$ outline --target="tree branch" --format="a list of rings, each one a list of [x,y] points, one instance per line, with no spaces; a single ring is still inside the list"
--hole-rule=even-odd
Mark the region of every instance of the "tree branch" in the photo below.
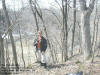
[[[92,11],[94,9],[94,5],[96,0],[90,0],[89,7],[90,10]]]
[[[86,5],[86,0],[79,0],[81,10],[83,11],[86,10],[87,6]]]

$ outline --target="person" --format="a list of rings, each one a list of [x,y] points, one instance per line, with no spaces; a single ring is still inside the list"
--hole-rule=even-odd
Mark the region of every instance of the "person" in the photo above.
[[[40,62],[40,65],[43,66],[45,67],[43,68],[47,68],[46,58],[45,53],[45,52],[47,48],[47,42],[46,38],[42,36],[42,31],[38,31],[38,35],[34,41],[34,46],[36,46],[36,52],[38,52],[38,62]]]

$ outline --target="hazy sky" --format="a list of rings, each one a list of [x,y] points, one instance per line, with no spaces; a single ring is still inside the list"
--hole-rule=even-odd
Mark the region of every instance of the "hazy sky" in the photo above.
[[[24,6],[28,4],[29,2],[28,1],[30,0],[5,0],[6,2],[7,7],[13,9],[15,8],[17,10],[21,8],[22,6],[22,1],[24,5]],[[50,7],[50,4],[54,4],[55,7],[54,0],[38,0],[40,6],[46,8]],[[3,0],[0,0],[0,8],[2,8],[2,2],[1,1]],[[90,0],[87,0],[87,4],[88,4]],[[14,6],[15,6],[15,7],[14,8]]]
[[[24,6],[25,5],[29,3],[28,2],[29,0],[5,0],[6,2],[7,7],[11,8],[12,10],[13,8],[17,9],[22,7],[22,1],[23,1]],[[51,2],[52,4],[53,0],[38,0],[40,5],[43,7],[47,7],[47,9],[50,5]],[[0,1],[0,8],[2,8],[2,4],[1,0]],[[15,8],[14,6],[15,4]]]

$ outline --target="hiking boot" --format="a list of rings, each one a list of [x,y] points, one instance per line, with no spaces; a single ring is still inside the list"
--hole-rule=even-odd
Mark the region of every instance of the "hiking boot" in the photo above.
[[[43,64],[41,61],[40,66],[44,66],[44,62]]]
[[[44,68],[47,68],[47,64],[46,63],[42,63],[44,64]]]

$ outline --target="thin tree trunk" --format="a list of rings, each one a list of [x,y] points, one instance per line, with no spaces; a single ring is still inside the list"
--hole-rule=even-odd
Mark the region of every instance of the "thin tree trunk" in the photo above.
[[[0,52],[1,60],[0,58],[1,62],[1,66],[5,67],[5,59],[4,50],[3,39],[0,33]]]
[[[63,32],[64,28],[64,23],[65,25],[64,20],[64,1],[62,0],[62,11],[63,21],[62,34],[64,36],[64,30]],[[62,39],[62,61],[63,63],[64,55],[64,51],[63,48],[64,50],[63,46],[63,42],[64,38],[63,36]]]
[[[96,29],[96,33],[94,45],[92,57],[92,63],[94,61],[94,57],[95,51],[97,47],[97,43],[98,35],[98,29],[99,21],[100,19],[98,18],[97,24],[96,27],[97,25]]]
[[[12,30],[11,29],[7,30],[9,31],[9,33],[11,41],[13,53],[14,58],[16,67],[16,70],[20,69],[19,68],[17,58],[16,47],[14,41],[13,35],[12,34]],[[5,0],[2,0],[2,4],[5,15],[8,26],[9,29],[11,25],[11,23],[10,22],[8,13],[6,7]]]
[[[8,45],[8,41],[6,37],[6,47],[5,45],[6,51],[6,68],[9,69],[10,69],[9,65],[10,66],[9,58],[10,60],[9,56],[9,52]]]
[[[68,59],[68,47],[67,49],[68,39],[67,41],[68,37],[68,29],[67,22],[68,18],[67,9],[67,0],[65,0],[65,4],[64,11],[65,9],[64,14],[64,27],[63,27],[64,29],[63,33],[64,31],[63,39],[64,37],[63,41],[62,46],[63,44],[63,48],[64,52],[63,50],[64,54],[64,61],[66,62]]]
[[[83,53],[82,49],[82,45],[81,42],[82,44],[81,35],[81,28],[79,24],[79,21],[78,24],[77,24],[79,28],[79,42],[80,46],[79,53],[83,54],[81,53]]]
[[[29,0],[30,7],[34,16],[35,21],[37,29],[38,32],[39,28],[37,18],[36,11],[37,10],[33,9],[32,2],[32,0]],[[35,6],[34,4],[34,8],[36,8],[36,4],[34,2]]]
[[[2,36],[2,31],[0,31],[0,66],[5,67],[5,56],[4,51],[5,53],[4,48],[4,44]],[[1,23],[1,19],[2,21],[1,16],[1,10],[0,13],[0,25]]]
[[[20,25],[19,24],[19,29],[20,41],[22,52],[22,58],[24,65],[24,69],[25,67],[25,62],[24,58],[23,49],[22,38],[20,29]]]
[[[6,69],[5,65],[5,61],[4,48],[3,39],[1,35],[1,32],[0,35],[0,68],[1,66],[0,70],[0,74],[7,75],[9,74],[6,74],[7,67]],[[3,68],[2,69],[2,67],[3,67]],[[3,70],[3,71],[2,72],[2,70]]]
[[[94,21],[94,26],[93,35],[92,44],[92,48],[93,48],[95,41],[96,29],[96,24],[97,16],[98,8],[97,10],[97,5],[96,3],[96,8]],[[97,1],[98,3],[98,0]]]
[[[73,52],[74,42],[75,32],[76,20],[76,10],[73,10],[73,19],[74,19],[72,32],[72,45],[71,49],[72,47],[71,52],[71,56],[73,56]],[[76,8],[76,0],[73,0],[73,8]]]

